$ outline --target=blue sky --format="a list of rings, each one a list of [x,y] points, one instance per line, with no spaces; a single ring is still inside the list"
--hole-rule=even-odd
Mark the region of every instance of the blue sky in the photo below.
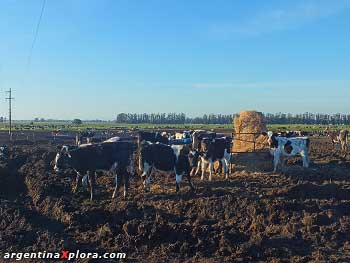
[[[183,112],[192,117],[208,113],[234,113],[244,109],[255,109],[265,112],[301,112],[348,113],[350,109],[350,0],[292,0],[288,1],[176,0],[47,0],[39,31],[29,65],[28,59],[43,0],[0,0],[0,88],[1,94],[0,115],[6,115],[7,109],[4,91],[11,87],[14,91],[14,119],[31,119],[35,117],[71,119],[76,117],[86,119],[114,119],[118,112]]]

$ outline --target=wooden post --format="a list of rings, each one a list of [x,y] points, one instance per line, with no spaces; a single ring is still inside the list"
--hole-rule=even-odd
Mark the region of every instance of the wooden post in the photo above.
[[[6,92],[9,93],[9,97],[5,99],[9,101],[9,137],[11,142],[12,140],[12,100],[14,100],[14,98],[12,96],[12,91],[10,87],[9,91]]]

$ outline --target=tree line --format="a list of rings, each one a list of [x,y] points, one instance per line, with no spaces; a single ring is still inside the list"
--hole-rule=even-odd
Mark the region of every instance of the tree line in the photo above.
[[[119,113],[114,121],[118,123],[133,124],[147,123],[152,124],[232,124],[233,119],[237,114],[205,114],[199,117],[189,117],[182,113],[144,113],[140,114],[134,113]],[[350,125],[350,114],[331,114],[311,113],[307,112],[302,114],[280,113],[264,113],[267,123],[272,124],[306,124],[339,125],[343,124]]]
[[[272,114],[268,113],[264,115],[266,119],[269,124],[295,124],[324,125],[350,125],[350,114],[341,114],[339,113],[335,114],[331,114],[311,113],[307,112],[302,114],[278,113]]]
[[[121,113],[117,115],[115,122],[119,123],[136,124],[142,123],[159,124],[225,124],[232,123],[232,115],[212,114],[208,114],[210,115],[205,114],[201,117],[196,117],[192,118],[188,117],[183,113],[149,113],[151,114],[145,113],[141,114],[131,113]]]

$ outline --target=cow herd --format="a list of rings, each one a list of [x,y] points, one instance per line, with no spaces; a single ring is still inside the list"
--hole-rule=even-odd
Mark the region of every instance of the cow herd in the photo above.
[[[226,180],[228,178],[231,161],[232,137],[204,130],[195,130],[171,135],[164,133],[141,131],[134,137],[114,137],[98,143],[94,143],[80,144],[76,146],[59,146],[54,162],[54,169],[57,173],[68,167],[73,169],[76,173],[75,192],[83,185],[90,187],[90,199],[94,199],[95,191],[95,171],[102,170],[111,173],[115,179],[115,186],[112,197],[116,198],[120,186],[124,187],[124,197],[128,194],[130,174],[136,174],[138,169],[146,192],[150,191],[151,180],[153,172],[174,174],[175,180],[176,192],[180,191],[182,179],[186,178],[192,192],[196,190],[191,178],[201,173],[201,180],[204,180],[205,174],[209,167],[209,181],[211,181],[214,170],[214,163],[219,162],[219,172],[223,172]],[[309,149],[310,139],[302,133],[282,134],[268,132],[262,134],[266,136],[266,140],[269,146],[271,155],[273,156],[274,172],[283,167],[285,157],[300,155],[303,161],[303,167],[309,167]],[[348,133],[340,132],[336,138],[347,143]]]

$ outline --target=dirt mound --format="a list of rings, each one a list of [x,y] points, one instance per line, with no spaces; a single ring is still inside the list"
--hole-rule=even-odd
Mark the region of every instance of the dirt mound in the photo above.
[[[11,148],[11,154],[9,159],[3,160],[0,161],[0,198],[12,200],[17,198],[23,195],[26,189],[24,182],[24,178],[19,172],[18,174],[18,170],[27,160],[28,156],[25,152],[21,152],[18,148]]]
[[[335,198],[339,200],[350,200],[350,189],[344,189],[339,186],[340,185],[334,184],[318,185],[311,183],[303,183],[305,184],[301,184],[294,186],[288,190],[287,195],[287,196],[291,198],[313,199],[330,199]]]
[[[19,204],[10,201],[0,200],[0,212],[1,216],[0,231],[2,234],[0,237],[0,251],[44,251],[57,249],[57,246],[63,246],[64,240],[62,233],[64,228],[63,225],[40,214],[35,211],[28,209]]]

